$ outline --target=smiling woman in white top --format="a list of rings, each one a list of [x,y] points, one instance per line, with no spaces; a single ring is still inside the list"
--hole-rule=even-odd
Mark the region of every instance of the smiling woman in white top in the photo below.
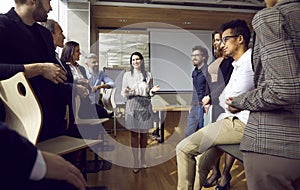
[[[125,127],[131,131],[131,144],[133,153],[134,161],[134,166],[133,172],[135,173],[139,172],[139,168],[146,168],[145,152],[147,144],[147,133],[149,129],[153,127],[152,116],[152,111],[151,98],[154,94],[154,93],[160,89],[159,86],[153,86],[153,81],[152,76],[150,72],[145,71],[144,59],[141,53],[137,52],[131,53],[130,62],[130,71],[124,73],[122,87],[122,94],[127,100],[126,104],[125,119]],[[138,151],[140,150],[141,160],[138,159]]]

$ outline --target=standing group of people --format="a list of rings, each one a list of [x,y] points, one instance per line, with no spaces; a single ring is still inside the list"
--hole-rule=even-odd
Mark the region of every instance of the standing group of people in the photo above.
[[[252,51],[248,46],[252,33],[244,20],[233,20],[222,25],[219,33],[214,34],[215,48],[220,53],[214,63],[207,65],[208,55],[207,50],[199,45],[192,49],[192,59],[195,69],[192,74],[194,89],[186,136],[176,147],[178,174],[178,190],[199,189],[216,185],[217,190],[229,189],[231,179],[230,170],[234,159],[227,155],[223,172],[219,172],[219,158],[223,153],[215,145],[241,143],[248,189],[286,189],[295,190],[300,189],[300,122],[299,90],[300,78],[299,71],[300,33],[299,20],[300,0],[265,0],[267,8],[257,13],[252,22],[254,33],[253,39],[254,45]],[[21,71],[25,73],[40,103],[43,114],[43,120],[40,141],[66,133],[65,129],[68,125],[68,134],[78,136],[73,110],[74,93],[80,95],[83,108],[79,114],[83,117],[99,117],[103,115],[97,102],[98,96],[96,92],[101,88],[112,88],[115,84],[103,72],[99,72],[99,66],[96,55],[90,53],[85,60],[88,70],[78,64],[80,53],[80,45],[73,40],[63,44],[64,37],[62,29],[57,22],[47,19],[48,12],[52,10],[49,0],[15,0],[16,6],[6,14],[0,15],[0,79],[6,79]],[[1,123],[0,128],[1,150],[17,152],[23,152],[26,157],[22,165],[9,164],[14,161],[1,155],[0,162],[1,168],[0,177],[13,189],[28,187],[32,189],[63,187],[67,189],[85,189],[87,184],[79,170],[60,156],[37,150],[34,146]],[[130,58],[130,70],[123,75],[122,94],[127,100],[125,111],[125,127],[130,130],[133,156],[133,172],[138,173],[140,168],[147,168],[145,153],[147,142],[147,132],[152,126],[152,115],[151,98],[161,87],[153,85],[152,73],[146,71],[143,56],[140,52],[133,52]],[[213,122],[203,127],[203,114],[208,111],[210,105],[213,105]],[[10,183],[16,173],[10,171],[21,171],[18,175],[19,183]],[[63,47],[60,60],[55,52],[55,47]],[[1,102],[0,107],[0,119],[4,121],[5,113]],[[208,179],[207,176],[212,167],[214,172]],[[44,28],[36,22],[43,22]]]
[[[51,10],[50,0],[45,1],[15,0],[15,8],[12,8],[8,13],[0,15],[0,38],[2,43],[0,61],[0,80],[9,78],[18,72],[24,72],[30,83],[38,99],[43,113],[42,128],[38,141],[40,142],[48,139],[62,135],[68,135],[81,137],[76,126],[72,108],[74,98],[73,93],[83,97],[87,97],[89,88],[96,93],[101,88],[110,88],[114,86],[113,81],[106,76],[103,72],[93,73],[90,68],[90,79],[97,76],[97,82],[93,83],[92,86],[88,86],[87,79],[85,81],[77,71],[76,63],[79,59],[80,52],[80,48],[78,43],[71,41],[64,45],[64,41],[65,37],[61,28],[57,22],[46,18]],[[22,164],[22,168],[15,164],[19,161],[3,157],[1,159],[1,178],[4,180],[2,185],[11,189],[27,188],[32,189],[51,189],[55,188],[72,189],[84,189],[87,184],[80,171],[69,162],[65,161],[62,157],[46,152],[38,150],[28,141],[10,130],[6,125],[1,123],[1,138],[2,142],[1,150],[13,150],[14,154],[10,154],[10,151],[5,151],[9,156],[22,152],[26,152],[26,158]],[[92,60],[98,58],[90,56],[86,58],[86,63],[88,67],[97,67],[98,63]],[[1,121],[5,120],[5,110],[1,101],[0,103],[0,111]],[[56,47],[64,48],[61,59],[55,51]],[[15,179],[15,172],[9,171],[21,171],[17,177],[19,183],[12,183],[11,179]]]
[[[66,125],[65,115],[66,106],[70,100],[69,91],[72,91],[72,84],[66,83],[67,77],[67,73],[60,65],[56,58],[55,49],[51,32],[36,22],[45,22],[51,9],[50,0],[15,0],[15,7],[5,14],[0,14],[0,39],[1,43],[0,68],[0,80],[9,78],[18,72],[24,72],[29,81],[34,92],[40,104],[43,115],[42,126],[39,141],[46,140],[64,134]],[[1,150],[4,150],[6,156],[1,156],[1,186],[11,189],[18,189],[22,188],[31,189],[52,189],[62,187],[66,189],[79,189],[84,190],[87,184],[81,173],[76,167],[59,156],[46,152],[40,151],[28,141],[9,129],[3,124],[1,124]],[[5,120],[5,112],[2,102],[0,108],[1,121]],[[16,153],[23,153],[22,164],[15,164],[20,162]]]

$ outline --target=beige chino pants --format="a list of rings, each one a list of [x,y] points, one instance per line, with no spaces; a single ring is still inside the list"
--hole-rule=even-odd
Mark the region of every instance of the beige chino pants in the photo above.
[[[176,146],[176,150],[178,174],[178,183],[177,190],[187,190],[200,189],[202,186],[203,180],[205,180],[210,168],[220,156],[222,154],[219,150],[215,148],[211,149],[210,148],[220,144],[236,144],[240,143],[245,128],[245,124],[236,117],[228,117],[210,124],[202,128],[193,134],[188,137],[184,139]],[[196,171],[199,172],[197,175],[200,177],[200,182],[194,186]],[[199,159],[197,164],[198,169],[196,170],[196,158],[199,154]]]

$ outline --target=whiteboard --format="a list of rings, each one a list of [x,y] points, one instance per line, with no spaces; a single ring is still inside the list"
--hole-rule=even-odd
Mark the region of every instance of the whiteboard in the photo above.
[[[174,92],[183,91],[192,91],[192,72],[194,69],[191,58],[192,50],[193,46],[199,45],[208,49],[209,55],[208,63],[212,62],[213,58],[212,51],[212,35],[213,31],[195,30],[172,29],[161,29],[149,28],[150,56],[150,70],[153,76],[154,85],[159,85],[161,89],[160,91]]]

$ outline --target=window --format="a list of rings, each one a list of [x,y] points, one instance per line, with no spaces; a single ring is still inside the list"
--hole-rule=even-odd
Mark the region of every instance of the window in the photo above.
[[[137,51],[142,53],[144,57],[145,67],[148,72],[149,70],[149,36],[146,30],[133,29],[129,30],[129,29],[123,30],[125,29],[119,30],[111,30],[99,29],[99,52],[100,62],[102,66],[110,68],[120,68],[124,69],[129,70],[130,66],[130,56],[133,52]]]

